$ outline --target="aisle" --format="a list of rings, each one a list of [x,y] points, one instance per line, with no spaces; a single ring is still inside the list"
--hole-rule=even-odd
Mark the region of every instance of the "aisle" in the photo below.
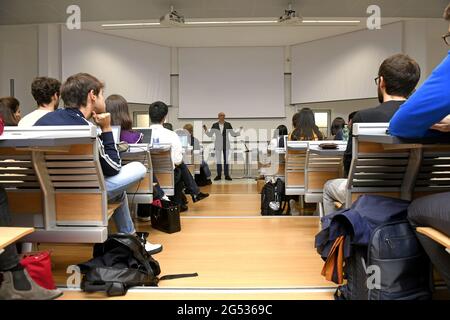
[[[195,204],[189,203],[190,210],[182,216],[182,231],[171,235],[151,229],[149,223],[136,223],[139,231],[151,231],[150,242],[163,244],[164,248],[163,252],[155,256],[161,265],[162,275],[197,272],[200,277],[161,281],[159,288],[136,289],[124,298],[129,299],[184,299],[187,293],[191,299],[331,299],[334,286],[323,279],[320,273],[323,263],[314,248],[314,237],[318,230],[318,217],[260,217],[260,195],[256,193],[256,183],[233,183],[222,183],[209,186],[210,197]],[[92,246],[53,245],[53,258],[55,279],[59,285],[65,286],[67,277],[66,270],[69,265],[83,262],[91,258]],[[63,298],[68,299],[90,298],[94,299],[104,297],[100,295],[86,295],[81,292],[67,291]],[[50,247],[42,245],[39,249],[45,249]]]

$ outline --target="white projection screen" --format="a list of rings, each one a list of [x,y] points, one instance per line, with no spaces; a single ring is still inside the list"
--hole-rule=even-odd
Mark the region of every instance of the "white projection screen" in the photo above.
[[[377,91],[374,80],[378,73],[379,67],[383,60],[394,54],[402,52],[402,23],[383,25],[381,30],[365,30],[302,44],[292,47],[292,102],[297,104],[304,103],[371,98],[377,97]]]
[[[166,103],[170,103],[170,48],[133,40],[103,34],[89,31],[69,30],[63,27],[62,32],[62,74],[64,79],[73,74],[81,72],[87,72],[105,82],[105,95],[120,94],[131,103],[142,103],[149,104],[155,101],[160,100]]]
[[[179,118],[217,118],[218,113],[222,111],[230,118],[260,118],[285,117],[284,92],[284,47],[242,47],[236,48],[222,47],[220,48],[179,48],[179,55]]]

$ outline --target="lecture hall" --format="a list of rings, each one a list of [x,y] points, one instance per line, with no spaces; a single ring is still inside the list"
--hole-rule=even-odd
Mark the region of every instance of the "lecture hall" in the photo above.
[[[246,311],[268,315],[277,311],[275,300],[375,300],[450,300],[450,4],[448,0],[235,0],[131,1],[109,0],[0,0],[0,300],[213,300],[260,301],[261,307]],[[179,314],[208,314],[214,310],[179,303]],[[245,308],[225,307],[225,312],[244,314]]]

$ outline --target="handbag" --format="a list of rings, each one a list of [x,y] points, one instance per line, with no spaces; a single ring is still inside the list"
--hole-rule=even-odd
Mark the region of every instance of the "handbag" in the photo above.
[[[159,207],[151,204],[150,208],[151,212],[150,211],[151,224],[153,228],[169,234],[181,231],[180,214],[180,206],[167,206]]]
[[[37,284],[43,288],[50,290],[56,289],[55,283],[53,278],[52,271],[50,253],[51,252],[45,251],[41,252],[33,253],[23,255],[20,264],[26,269],[30,276]]]

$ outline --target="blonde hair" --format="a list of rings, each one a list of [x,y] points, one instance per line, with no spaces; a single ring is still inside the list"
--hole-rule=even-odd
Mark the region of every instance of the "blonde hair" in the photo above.
[[[183,129],[187,130],[191,135],[193,132],[193,125],[189,123],[185,125],[184,125]]]

